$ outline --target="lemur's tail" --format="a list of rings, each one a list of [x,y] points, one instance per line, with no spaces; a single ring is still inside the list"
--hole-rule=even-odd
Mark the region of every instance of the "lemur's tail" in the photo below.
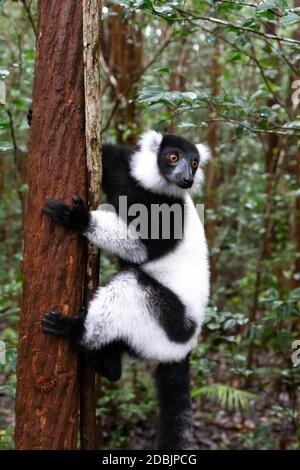
[[[188,355],[183,362],[163,363],[159,364],[155,373],[159,406],[158,441],[158,449],[169,450],[186,450],[192,448],[192,417],[190,391],[189,362]]]

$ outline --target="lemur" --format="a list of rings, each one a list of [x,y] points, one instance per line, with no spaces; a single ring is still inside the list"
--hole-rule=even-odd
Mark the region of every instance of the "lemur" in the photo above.
[[[56,200],[46,200],[43,212],[55,222],[86,237],[89,242],[119,258],[120,270],[106,285],[98,288],[86,309],[75,317],[66,317],[56,311],[47,312],[42,321],[43,331],[48,334],[66,337],[77,344],[95,370],[113,382],[121,377],[122,356],[127,353],[143,360],[153,360],[159,362],[155,374],[160,412],[158,432],[158,449],[191,449],[192,433],[191,401],[189,390],[189,352],[196,345],[209,295],[209,273],[207,247],[203,227],[190,195],[198,190],[203,178],[203,166],[209,156],[209,150],[202,144],[195,145],[183,137],[148,130],[141,137],[137,148],[132,149],[108,144],[103,146],[103,189],[107,196],[107,201],[114,210],[103,208],[89,212],[80,197],[73,196],[72,206]],[[154,228],[153,207],[170,208],[169,231],[168,237],[164,237],[161,229],[151,237]],[[148,237],[142,237],[133,221],[136,204],[143,204],[147,210]],[[175,216],[171,210],[176,205],[182,210],[181,236],[177,236]],[[120,206],[120,196],[127,197],[128,212],[124,215]]]

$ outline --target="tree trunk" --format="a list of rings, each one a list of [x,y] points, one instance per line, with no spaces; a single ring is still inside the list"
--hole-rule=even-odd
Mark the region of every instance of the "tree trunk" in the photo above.
[[[298,193],[295,198],[294,227],[294,239],[296,255],[294,264],[292,284],[292,288],[300,287],[300,196]],[[300,149],[297,144],[297,149],[295,153],[294,160],[294,164],[293,168],[296,181],[299,188],[300,186]],[[300,33],[298,27],[293,34],[294,39],[300,40]],[[300,0],[294,0],[294,7],[299,9],[300,5]],[[294,114],[297,115],[298,110],[297,107],[294,111]],[[293,77],[293,81],[294,80],[300,77]]]
[[[170,51],[170,56],[171,56],[169,65],[170,69],[169,82],[169,91],[173,91],[186,92],[186,83],[188,71],[188,63],[192,46],[190,42],[188,37],[184,37],[182,41],[180,54],[179,57],[174,54]],[[167,108],[171,115],[170,123],[164,130],[164,132],[173,134],[176,133],[176,128],[180,117],[173,108],[170,106]]]
[[[272,258],[273,252],[273,248],[275,244],[275,236],[273,219],[274,203],[274,198],[278,181],[278,168],[281,146],[282,148],[282,136],[275,134],[267,134],[265,141],[265,198],[266,200],[264,212],[264,232],[262,236],[256,264],[256,274],[253,295],[249,310],[249,318],[248,335],[250,335],[251,328],[259,318],[260,314],[259,307],[259,296],[263,286],[264,276],[263,267],[265,260]],[[247,356],[247,369],[252,369],[255,365],[255,339],[250,337]],[[265,22],[265,33],[277,35],[277,25],[270,22]],[[272,83],[280,84],[281,74],[279,61],[277,61],[278,67]],[[281,273],[273,263],[272,271],[280,280]],[[268,106],[271,108],[276,102],[275,96],[268,100]],[[246,388],[250,386],[251,378],[247,377],[245,384]]]
[[[294,223],[295,245],[295,249],[296,253],[294,265],[293,279],[292,284],[292,288],[300,287],[300,197],[298,194],[295,199],[295,210]],[[300,187],[300,149],[297,149],[294,159],[295,159],[295,174],[298,187]]]
[[[213,121],[208,124],[207,132],[205,137],[212,154],[212,160],[208,162],[206,172],[206,191],[205,206],[213,215],[217,210],[217,191],[219,183],[219,179],[218,170],[214,161],[217,156],[217,147],[219,136],[219,127],[218,122]],[[211,59],[210,70],[210,85],[213,97],[217,97],[219,94],[219,81],[222,74],[222,67],[220,63],[220,44],[217,42],[214,53]],[[215,241],[216,233],[216,222],[214,216],[209,219],[207,218],[205,222],[205,231],[210,248],[212,248]],[[210,256],[211,283],[215,284],[217,279],[216,260],[215,254]]]
[[[23,275],[24,281],[22,309],[19,328],[20,332],[17,371],[16,424],[16,449],[76,449],[78,422],[78,404],[79,394],[76,351],[64,340],[46,336],[41,332],[41,319],[46,311],[55,308],[67,315],[78,313],[82,301],[84,248],[83,241],[76,235],[54,224],[40,212],[46,197],[59,199],[69,202],[73,193],[85,199],[86,191],[85,144],[84,119],[82,39],[82,3],[71,0],[53,1],[40,0],[38,4],[39,14],[36,65],[33,94],[33,114],[30,150],[28,160],[28,182],[29,186],[28,207],[25,228]]]

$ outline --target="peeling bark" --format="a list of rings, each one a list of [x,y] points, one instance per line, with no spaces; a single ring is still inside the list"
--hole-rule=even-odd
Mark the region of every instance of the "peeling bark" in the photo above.
[[[86,158],[87,167],[88,201],[88,209],[95,210],[100,204],[100,184],[102,176],[101,151],[101,108],[100,101],[101,97],[100,82],[100,20],[101,2],[97,0],[83,0],[83,44],[85,88]],[[81,362],[80,367],[80,414],[81,448],[90,450],[97,449],[99,445],[96,434],[96,403],[95,370]],[[89,244],[85,278],[85,301],[89,300],[99,283],[99,251],[96,247]]]

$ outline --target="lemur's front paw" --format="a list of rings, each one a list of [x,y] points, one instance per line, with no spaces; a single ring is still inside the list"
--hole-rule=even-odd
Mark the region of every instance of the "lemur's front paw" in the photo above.
[[[46,199],[42,212],[49,216],[52,220],[68,229],[70,229],[81,233],[85,232],[88,227],[89,223],[89,213],[85,206],[84,202],[82,200],[79,196],[74,195],[72,198],[72,206],[67,205],[60,201],[52,199]]]
[[[71,332],[72,320],[69,318],[54,310],[49,312],[46,312],[44,317],[41,322],[43,331],[46,334],[65,337],[70,337]]]

